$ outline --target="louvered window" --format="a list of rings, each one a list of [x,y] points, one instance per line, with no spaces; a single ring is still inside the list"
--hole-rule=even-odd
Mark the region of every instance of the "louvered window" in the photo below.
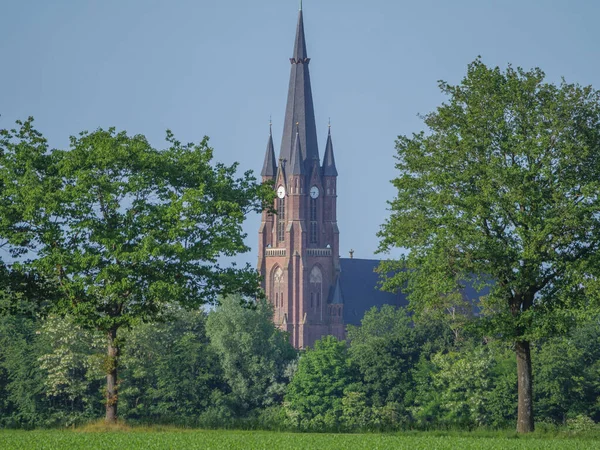
[[[317,212],[317,200],[312,198],[310,200],[310,243],[317,243],[318,239],[318,235]]]
[[[277,218],[277,235],[279,241],[284,241],[285,235],[285,199],[283,198],[278,199]]]

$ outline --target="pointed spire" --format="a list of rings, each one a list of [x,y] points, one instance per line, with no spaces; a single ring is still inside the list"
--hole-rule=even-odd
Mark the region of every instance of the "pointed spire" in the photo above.
[[[272,123],[270,120],[269,126],[270,126],[268,143],[267,146],[264,163],[262,168],[261,175],[265,177],[274,177],[276,173],[277,169],[275,154],[272,136]]]
[[[302,7],[300,7],[298,20],[296,34],[294,49],[294,58],[297,60],[304,60],[307,56],[303,19]]]
[[[337,176],[338,174],[336,167],[331,136],[331,125],[329,122],[328,128],[329,128],[326,146],[324,157],[323,166],[323,176]]]
[[[292,150],[291,161],[289,168],[289,175],[302,175],[305,173],[304,169],[304,165],[301,160],[301,145],[299,131],[299,124],[297,124],[297,129],[295,142]]]
[[[290,58],[291,68],[287,102],[280,153],[280,157],[292,161],[291,154],[296,136],[296,124],[299,123],[299,135],[301,146],[301,160],[307,171],[315,157],[319,158],[315,119],[309,70],[309,64],[310,60],[307,56],[302,10],[300,9],[298,17],[293,57]]]

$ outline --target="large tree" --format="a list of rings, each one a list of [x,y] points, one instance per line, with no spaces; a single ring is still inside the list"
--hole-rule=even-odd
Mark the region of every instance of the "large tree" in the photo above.
[[[308,349],[300,358],[297,370],[288,386],[284,404],[289,418],[292,423],[305,429],[314,429],[333,428],[340,426],[343,410],[343,402],[344,392],[347,388],[352,389],[352,385],[358,380],[357,372],[348,355],[348,348],[345,341],[338,341],[334,336],[326,336],[316,341],[313,348]]]
[[[473,298],[490,333],[511,341],[516,352],[518,381],[518,432],[528,432],[534,429],[530,341],[541,335],[566,330],[576,315],[592,298],[597,279],[600,236],[600,94],[592,88],[562,82],[556,85],[544,81],[545,75],[540,69],[489,68],[479,59],[469,65],[466,77],[457,85],[440,82],[441,90],[448,100],[423,119],[430,131],[399,137],[396,143],[398,177],[392,181],[398,194],[390,204],[391,215],[380,231],[381,251],[402,246],[410,251],[405,258],[384,264],[383,272],[396,271],[385,283],[387,288],[406,288],[416,312],[446,307],[460,301],[461,290],[467,282],[486,289],[479,298]]]
[[[34,266],[57,281],[61,295],[59,301],[54,302],[54,312],[68,315],[79,324],[102,332],[106,338],[107,352],[104,367],[106,374],[106,421],[111,422],[117,418],[118,386],[117,371],[122,344],[118,331],[141,321],[156,321],[164,317],[168,305],[176,303],[195,308],[214,299],[218,293],[240,291],[248,295],[257,293],[259,276],[251,268],[221,267],[218,259],[247,251],[241,226],[248,212],[261,210],[265,199],[272,190],[257,183],[250,173],[236,178],[236,164],[230,167],[212,162],[213,153],[206,138],[198,144],[182,144],[167,132],[168,149],[155,150],[143,136],[100,129],[91,133],[84,132],[70,140],[70,148],[46,153],[51,157],[48,183],[41,185],[23,184],[15,190],[26,198],[21,202],[32,209],[22,220],[30,225],[25,236],[38,244]],[[10,174],[4,178],[14,184],[20,183],[19,171],[13,171],[15,175],[11,181]],[[25,169],[40,157],[33,153],[30,159],[25,158]]]
[[[262,408],[281,402],[286,380],[286,367],[297,358],[296,352],[289,342],[289,336],[277,328],[273,321],[273,308],[265,299],[258,301],[251,309],[240,296],[232,295],[221,299],[219,306],[209,313],[206,325],[206,331],[211,343],[211,348],[217,353],[223,372],[223,376],[231,392],[230,397],[232,409],[239,415],[243,415],[256,408]]]

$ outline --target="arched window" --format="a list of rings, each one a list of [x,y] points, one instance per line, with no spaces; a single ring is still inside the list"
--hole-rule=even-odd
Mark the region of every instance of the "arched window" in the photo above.
[[[322,273],[319,267],[318,266],[314,266],[311,271],[310,274],[310,278],[309,280],[311,284],[316,283],[320,284],[321,282],[322,284]]]
[[[274,295],[276,308],[283,307],[284,302],[283,289],[283,271],[281,267],[277,267],[273,272],[272,279],[272,295]]]
[[[278,198],[277,209],[277,233],[278,241],[284,241],[285,235],[285,198]]]
[[[323,278],[321,270],[318,266],[314,266],[311,270],[309,277],[309,287],[311,298],[311,308],[314,308],[314,300],[316,300],[316,308],[320,309],[322,290],[322,286]]]

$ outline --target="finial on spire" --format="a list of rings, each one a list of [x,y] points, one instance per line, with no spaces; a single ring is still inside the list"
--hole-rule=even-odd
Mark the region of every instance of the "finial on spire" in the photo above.
[[[302,11],[302,0],[300,0],[300,3],[299,10]]]
[[[271,114],[269,120],[269,125],[270,129],[269,132],[271,136],[272,134],[272,118]]]

